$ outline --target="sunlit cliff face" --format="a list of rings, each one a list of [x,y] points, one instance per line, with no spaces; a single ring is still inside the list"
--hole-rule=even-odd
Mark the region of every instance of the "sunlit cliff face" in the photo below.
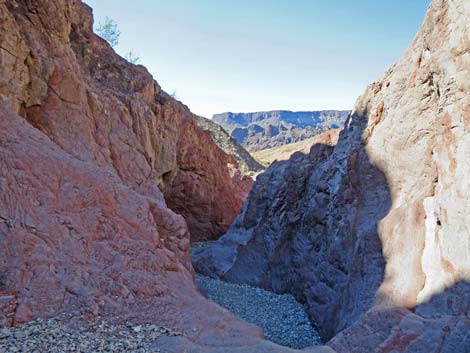
[[[366,147],[369,157],[386,174],[392,197],[392,203],[389,214],[380,222],[379,231],[386,263],[385,279],[379,292],[383,303],[412,306],[428,301],[432,296],[460,281],[470,279],[470,195],[469,165],[470,147],[470,3],[463,1],[442,1],[433,1],[421,30],[412,45],[403,58],[377,83],[373,85],[361,100],[372,112],[382,103],[384,108],[380,118],[369,117],[369,130],[373,129]]]

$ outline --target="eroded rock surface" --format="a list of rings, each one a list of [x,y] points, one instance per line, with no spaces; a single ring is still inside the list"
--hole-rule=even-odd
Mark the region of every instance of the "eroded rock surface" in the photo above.
[[[115,54],[105,41],[93,34],[91,8],[77,0],[2,1],[0,5],[0,305],[0,325],[17,325],[38,317],[52,317],[63,310],[87,317],[106,316],[142,322],[155,322],[177,328],[190,338],[199,339],[213,335],[226,338],[243,337],[257,342],[262,336],[258,328],[242,323],[225,310],[206,300],[197,293],[188,253],[191,233],[195,239],[213,238],[224,230],[235,216],[247,190],[234,158],[225,153],[213,143],[209,132],[199,129],[188,108],[165,94],[144,67],[131,65]]]
[[[186,218],[193,240],[215,239],[225,231],[236,215],[251,185],[240,174],[236,160],[219,149],[212,141],[209,133],[199,129],[189,109],[163,92],[144,67],[132,65],[116,54],[105,41],[92,33],[92,19],[90,11],[77,1],[57,1],[31,2],[20,1],[1,1],[0,64],[0,99],[3,107],[23,117],[73,157],[85,161],[91,161],[101,168],[108,168],[119,176],[123,183],[138,192],[150,195],[164,194],[170,207]]]
[[[330,344],[339,352],[393,352],[437,352],[470,351],[468,340],[470,305],[467,292],[470,275],[470,45],[470,2],[463,0],[434,0],[419,33],[401,60],[387,71],[383,78],[369,86],[357,103],[335,147],[329,141],[315,145],[308,156],[295,155],[287,162],[274,163],[256,182],[242,212],[226,235],[213,245],[197,251],[194,261],[196,268],[205,274],[259,286],[279,292],[290,292],[307,305],[311,319],[326,340],[341,332]]]

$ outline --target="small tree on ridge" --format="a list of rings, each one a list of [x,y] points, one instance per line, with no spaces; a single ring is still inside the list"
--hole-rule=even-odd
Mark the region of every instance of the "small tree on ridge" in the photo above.
[[[108,42],[113,48],[119,44],[119,38],[121,34],[122,33],[118,30],[117,25],[115,21],[108,17],[106,17],[104,23],[99,23],[99,25],[96,30],[97,34]]]
[[[125,58],[129,63],[133,64],[137,64],[140,60],[141,59],[132,52],[133,51],[129,51],[129,52],[125,54]]]

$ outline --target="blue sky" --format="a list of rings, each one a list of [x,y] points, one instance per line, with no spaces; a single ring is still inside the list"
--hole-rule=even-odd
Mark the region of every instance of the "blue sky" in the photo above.
[[[241,112],[280,109],[295,110],[350,109],[368,84],[380,77],[389,66],[399,59],[414,37],[423,19],[430,0],[179,0],[139,0],[129,1],[103,0],[84,0],[94,8],[95,23],[102,22],[106,15],[115,20],[122,33],[116,51],[121,54],[131,51],[137,54],[165,91],[173,93],[196,114],[208,117],[215,113],[228,111]]]

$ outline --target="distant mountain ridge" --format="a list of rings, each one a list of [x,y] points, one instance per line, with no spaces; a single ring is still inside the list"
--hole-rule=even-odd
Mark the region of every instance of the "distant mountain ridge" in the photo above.
[[[342,127],[350,111],[334,110],[312,111],[301,111],[297,112],[285,110],[274,110],[261,112],[239,113],[228,112],[214,115],[212,120],[220,125],[240,144],[248,150],[253,152],[284,145],[304,140],[324,132],[329,129]]]

